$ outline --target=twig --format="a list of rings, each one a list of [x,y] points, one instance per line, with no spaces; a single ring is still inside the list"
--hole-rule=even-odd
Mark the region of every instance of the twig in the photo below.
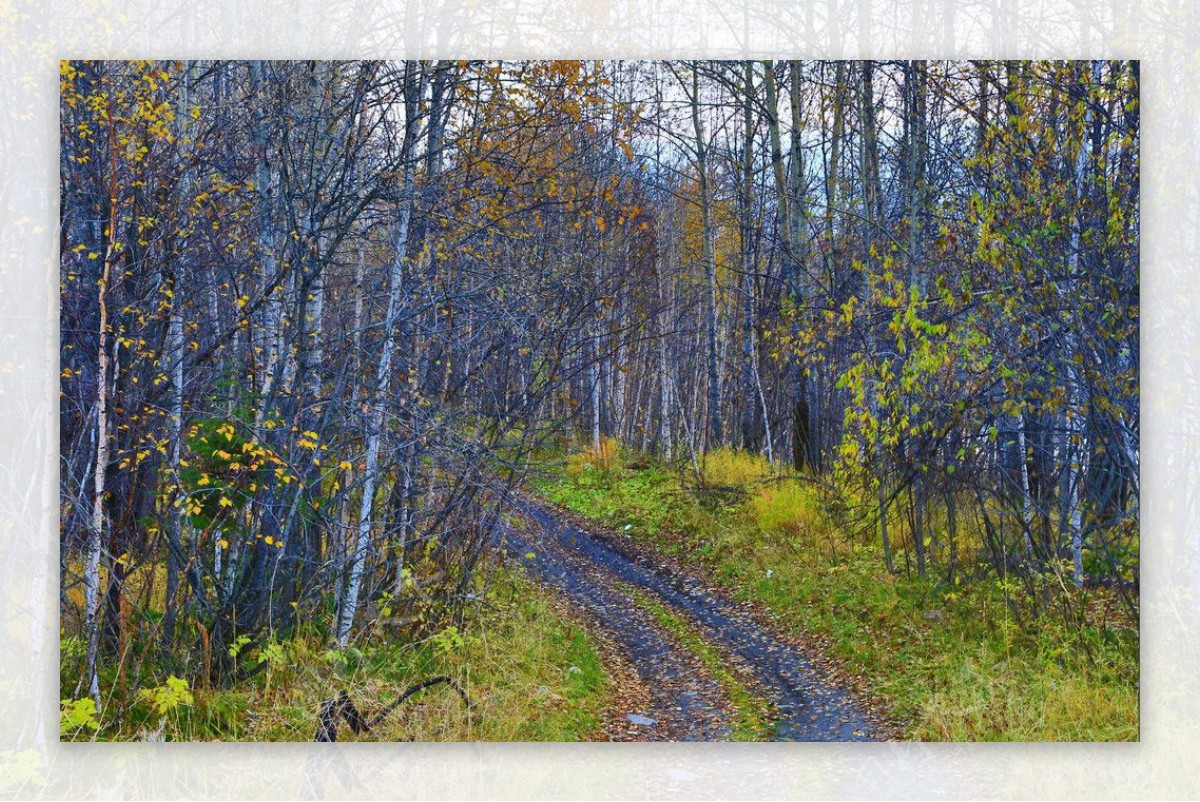
[[[357,735],[371,730],[379,724],[405,701],[417,692],[441,683],[449,685],[461,698],[469,711],[473,711],[474,707],[464,690],[448,676],[437,676],[412,685],[402,693],[392,702],[369,719],[364,717],[344,690],[334,699],[324,701],[321,706],[315,738],[315,742],[336,742],[339,722],[344,718],[351,730]]]

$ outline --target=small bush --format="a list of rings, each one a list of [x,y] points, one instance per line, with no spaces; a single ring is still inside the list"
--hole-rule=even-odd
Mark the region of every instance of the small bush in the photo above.
[[[60,735],[65,735],[77,733],[82,730],[96,731],[100,725],[94,700],[86,697],[78,700],[63,699],[60,703]]]
[[[139,698],[148,704],[160,716],[165,716],[174,711],[181,705],[192,705],[195,701],[194,695],[190,692],[187,680],[171,675],[164,685],[152,688],[146,688],[139,691]]]

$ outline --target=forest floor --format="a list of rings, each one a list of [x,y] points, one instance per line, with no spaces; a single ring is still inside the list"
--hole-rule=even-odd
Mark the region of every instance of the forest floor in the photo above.
[[[637,675],[642,692],[636,704],[620,704],[606,730],[618,740],[747,740],[854,741],[887,739],[895,734],[882,715],[848,691],[831,661],[777,627],[755,605],[737,601],[678,562],[534,497],[525,496],[517,503],[524,525],[507,534],[508,549],[530,574],[564,594],[605,632]]]

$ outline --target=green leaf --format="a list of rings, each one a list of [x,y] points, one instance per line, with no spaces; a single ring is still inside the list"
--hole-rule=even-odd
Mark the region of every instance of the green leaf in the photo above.
[[[81,728],[93,730],[98,729],[100,723],[97,717],[97,712],[94,700],[86,697],[75,701],[65,699],[61,700],[62,709],[60,711],[60,734],[69,732]]]

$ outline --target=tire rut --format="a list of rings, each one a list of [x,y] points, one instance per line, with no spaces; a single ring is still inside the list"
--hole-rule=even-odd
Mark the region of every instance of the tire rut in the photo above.
[[[720,684],[669,634],[610,582],[611,577],[601,567],[562,548],[557,539],[529,537],[511,531],[506,537],[506,545],[512,557],[537,579],[559,589],[609,633],[626,654],[636,671],[650,689],[652,708],[640,712],[650,723],[629,722],[649,740],[709,741],[726,739],[732,729],[728,700]]]
[[[672,690],[694,669],[695,661],[657,627],[629,596],[620,592],[614,579],[648,592],[696,626],[708,642],[747,667],[779,714],[773,739],[789,741],[876,741],[875,727],[850,695],[827,680],[798,648],[775,635],[728,600],[687,575],[626,553],[579,525],[566,521],[547,503],[518,496],[515,506],[529,525],[526,532],[507,534],[509,550],[538,578],[565,591],[578,605],[591,612],[627,651],[637,671],[660,692],[659,702],[669,714],[678,712],[671,724],[682,740],[724,740],[730,733],[728,713],[722,715],[723,693],[703,681],[684,691]]]

